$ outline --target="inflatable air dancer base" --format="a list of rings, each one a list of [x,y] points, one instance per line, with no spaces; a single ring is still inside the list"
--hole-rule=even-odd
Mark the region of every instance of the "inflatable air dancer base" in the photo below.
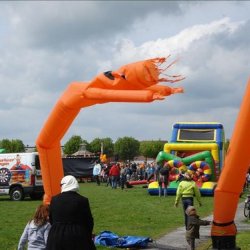
[[[225,160],[224,166],[215,191],[214,199],[214,216],[211,230],[211,234],[213,246],[213,249],[240,249],[236,247],[236,238],[237,230],[234,219],[237,208],[240,195],[245,181],[245,177],[250,163],[250,154],[249,150],[250,132],[249,128],[250,116],[250,81],[249,79],[245,94],[241,106],[230,143]],[[237,168],[237,177],[234,175]]]
[[[45,204],[49,204],[52,197],[60,192],[60,182],[64,174],[62,162],[60,142],[62,138],[82,108],[98,104],[102,104],[110,102],[129,102],[148,103],[157,100],[162,100],[169,95],[183,92],[183,88],[173,88],[161,85],[156,85],[160,82],[168,82],[173,83],[185,79],[178,75],[168,76],[170,75],[164,75],[165,71],[175,63],[175,61],[166,66],[166,58],[155,58],[150,60],[141,61],[123,66],[115,71],[110,71],[97,75],[91,82],[75,82],[71,83],[59,99],[56,104],[44,125],[36,141],[36,145],[39,153],[43,181],[45,193],[43,201]]]

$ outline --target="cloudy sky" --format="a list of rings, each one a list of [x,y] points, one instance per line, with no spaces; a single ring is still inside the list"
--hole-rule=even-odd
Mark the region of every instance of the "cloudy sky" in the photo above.
[[[185,76],[185,80],[173,85],[184,87],[186,93],[169,96],[164,100],[146,104],[134,103],[112,103],[83,108],[61,141],[63,145],[73,135],[79,135],[89,142],[95,138],[111,137],[115,141],[118,137],[130,136],[140,140],[170,140],[172,124],[179,121],[217,121],[224,125],[227,139],[231,137],[241,102],[250,74],[250,17],[250,2],[246,1],[127,1],[51,1],[0,1],[0,104],[0,139],[21,139],[25,144],[33,145],[57,100],[72,81],[88,82],[101,72],[116,69],[125,64],[149,58],[171,56],[169,62],[178,58],[178,63],[173,66],[172,72]]]

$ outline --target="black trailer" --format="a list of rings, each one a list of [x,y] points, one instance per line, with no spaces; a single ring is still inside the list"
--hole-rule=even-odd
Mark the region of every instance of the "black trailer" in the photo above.
[[[68,157],[62,158],[64,171],[64,175],[71,175],[82,181],[85,179],[90,180],[92,180],[93,176],[93,168],[95,164],[95,161],[100,158],[98,157],[82,157],[76,156],[78,157]]]

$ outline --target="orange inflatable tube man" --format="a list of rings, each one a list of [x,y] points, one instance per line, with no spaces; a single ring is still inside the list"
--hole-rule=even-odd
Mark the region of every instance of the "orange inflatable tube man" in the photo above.
[[[238,117],[235,126],[223,167],[214,196],[214,217],[211,232],[213,245],[213,249],[240,249],[236,247],[236,238],[237,230],[234,221],[235,214],[237,209],[239,198],[242,191],[250,161],[249,145],[250,139],[250,131],[249,127],[250,115],[250,81],[249,79],[244,97],[243,99]]]
[[[49,204],[52,196],[60,193],[60,179],[64,176],[62,163],[60,141],[81,109],[82,108],[97,104],[101,104],[109,102],[143,102],[147,103],[157,100],[162,100],[169,95],[183,92],[183,88],[173,88],[161,85],[156,85],[160,82],[176,82],[184,79],[180,76],[171,76],[161,77],[164,73],[174,62],[163,68],[167,58],[155,58],[126,65],[115,71],[110,71],[97,75],[91,82],[74,82],[70,84],[56,104],[44,125],[36,141],[37,148],[39,153],[42,173],[45,193],[44,198],[44,203]]]

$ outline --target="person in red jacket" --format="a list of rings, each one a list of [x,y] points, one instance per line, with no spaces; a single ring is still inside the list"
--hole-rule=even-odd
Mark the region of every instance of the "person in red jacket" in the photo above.
[[[118,162],[117,164],[113,164],[109,172],[109,176],[111,177],[111,183],[112,189],[116,189],[117,188],[118,180],[119,182],[120,172],[120,165]]]

